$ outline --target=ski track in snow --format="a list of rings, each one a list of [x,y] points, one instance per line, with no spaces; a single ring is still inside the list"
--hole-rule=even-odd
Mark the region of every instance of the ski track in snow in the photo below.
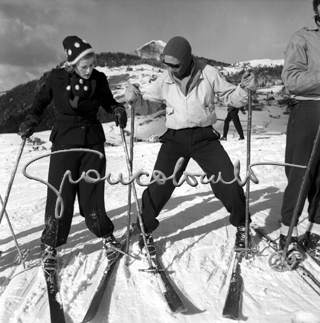
[[[109,285],[98,313],[92,322],[121,322],[125,313],[125,322],[191,322],[197,316],[197,322],[209,322],[214,318],[219,322],[229,321],[220,317],[226,295],[233,259],[233,246],[235,230],[228,222],[227,213],[211,193],[208,185],[199,184],[196,188],[184,185],[176,189],[173,196],[164,209],[160,218],[162,224],[155,233],[155,237],[163,263],[188,309],[187,313],[172,315],[164,300],[154,275],[139,270],[148,268],[147,260],[142,256],[142,261],[131,261],[128,268],[125,264],[125,257],[122,257]],[[307,285],[303,284],[295,272],[278,273],[269,268],[267,261],[272,252],[260,242],[261,252],[252,259],[242,261],[241,269],[244,280],[243,305],[243,318],[247,318],[248,322],[255,322],[266,316],[266,322],[291,322],[287,319],[303,309],[308,313],[317,313],[317,298]],[[106,263],[99,239],[94,238],[86,230],[82,218],[78,213],[73,224],[77,227],[70,235],[71,243],[59,251],[59,272],[60,294],[66,314],[67,322],[80,322],[83,317]],[[38,266],[20,274],[22,282],[17,282],[18,275],[12,277],[9,286],[1,295],[1,302],[6,308],[5,320],[10,316],[10,323],[40,322],[49,322],[44,279]],[[280,201],[271,201],[279,192],[276,182],[274,187],[265,184],[271,172],[276,172],[273,181],[283,176],[281,167],[273,166],[264,166],[255,171],[261,183],[258,190],[252,183],[251,204],[251,212],[259,225],[264,226],[272,207],[280,207]],[[37,240],[41,231],[41,217],[39,213],[43,212],[45,197],[38,195],[28,199],[27,191],[32,189],[25,183],[18,188],[22,192],[19,199],[25,213],[33,213],[37,221],[37,234],[33,233],[31,263],[36,261]],[[127,187],[110,186],[106,183],[106,201],[113,201],[107,208],[123,233],[125,228],[126,206],[119,196],[126,196]],[[135,148],[136,157],[134,164],[150,172],[160,144],[138,143]],[[126,174],[126,167],[121,147],[107,147],[107,154],[109,171]],[[233,160],[238,159],[244,164],[240,142],[229,152]],[[277,219],[271,219],[266,228],[277,228],[271,234],[274,238],[278,238]],[[30,284],[27,295],[17,296],[13,292],[23,288],[29,280]],[[253,146],[255,159],[263,159],[265,155]],[[10,215],[18,213],[19,207],[15,203],[10,209]],[[275,160],[282,160],[276,148],[271,150]],[[284,138],[275,136],[275,145],[283,144]],[[132,247],[133,254],[139,255],[136,240]],[[191,170],[200,172],[196,164],[191,162],[189,166]],[[45,173],[46,162],[36,171],[40,174]],[[269,202],[269,208],[258,211],[262,204]],[[136,186],[140,197],[143,190],[141,186]],[[308,268],[319,270],[310,263]],[[32,280],[30,276],[32,272],[36,274]],[[136,214],[134,203],[131,210]],[[21,181],[28,181],[19,175]],[[7,271],[13,269],[9,265]],[[27,160],[28,151],[24,157]],[[14,215],[11,221],[16,221]],[[122,235],[117,231],[117,236]]]
[[[154,235],[163,264],[187,308],[187,312],[173,315],[164,300],[155,276],[139,270],[149,268],[147,259],[140,254],[137,244],[137,237],[133,237],[130,252],[139,257],[141,261],[129,259],[129,267],[125,256],[121,258],[112,276],[98,311],[92,323],[108,322],[161,323],[205,323],[209,322],[222,323],[232,321],[221,317],[234,258],[233,249],[236,229],[229,224],[227,212],[213,194],[209,185],[189,186],[185,183],[177,189],[159,216],[160,224]],[[34,145],[26,144],[12,188],[7,210],[21,248],[31,250],[24,270],[21,265],[17,268],[11,265],[17,253],[5,217],[1,224],[0,249],[4,252],[0,259],[0,323],[50,323],[44,277],[39,263],[40,253],[39,243],[42,230],[46,195],[46,187],[41,183],[25,178],[22,173],[23,166],[32,159],[50,152],[49,131],[34,134],[45,142],[36,149]],[[276,272],[269,267],[268,260],[273,251],[256,236],[252,236],[253,242],[258,245],[260,251],[251,258],[242,260],[241,269],[244,285],[241,322],[282,323],[320,322],[319,296],[294,272]],[[88,231],[76,205],[72,228],[67,244],[58,249],[60,296],[64,308],[67,323],[79,323],[84,316],[106,264],[101,241]],[[283,166],[264,165],[252,168],[259,180],[258,184],[250,184],[250,209],[253,223],[265,229],[272,238],[277,239],[279,235],[279,222],[283,191],[287,183]],[[251,145],[251,162],[284,162],[285,135],[271,135],[265,134],[253,134]],[[122,185],[111,185],[106,183],[106,208],[115,225],[115,236],[121,237],[127,226],[127,187]],[[120,172],[127,178],[127,168],[119,130],[113,123],[103,124],[108,142],[117,146],[106,146],[107,169],[115,179]],[[20,138],[15,134],[1,134],[0,144],[3,149],[0,164],[0,194],[4,197],[20,144]],[[160,143],[135,142],[133,169],[146,171],[151,175]],[[153,133],[160,134],[163,129],[163,119],[150,116],[137,116],[135,133],[140,138],[146,138]],[[233,140],[230,133],[228,141],[222,143],[233,162],[241,160],[241,176],[245,177],[246,153],[246,142]],[[28,167],[29,174],[46,179],[49,159],[44,157]],[[307,225],[307,204],[299,222],[299,233],[303,233]],[[308,260],[303,264],[320,280],[319,267]],[[142,79],[138,71],[133,82],[140,82],[142,91],[149,85],[148,79]],[[202,173],[197,164],[190,160],[187,170],[193,173]],[[125,86],[120,77],[112,80],[120,94]],[[141,197],[144,187],[136,185],[138,197]],[[136,219],[136,209],[132,198],[132,218]],[[150,76],[157,72],[146,68],[144,72]],[[259,112],[253,112],[253,122],[257,122]],[[272,119],[269,124],[278,122],[282,119]],[[147,183],[150,178],[143,176],[142,181]],[[127,130],[131,131],[129,118]],[[119,74],[127,73],[119,68]],[[272,113],[272,106],[266,113]]]
[[[161,224],[155,235],[163,263],[188,309],[187,313],[172,315],[164,300],[153,274],[139,271],[149,267],[146,259],[131,261],[128,268],[125,264],[125,257],[122,258],[111,280],[99,310],[92,322],[192,322],[196,317],[198,322],[210,322],[213,318],[218,322],[229,321],[220,317],[226,295],[233,259],[233,248],[235,229],[229,225],[226,212],[219,202],[211,193],[208,185],[188,186],[184,184],[176,190],[160,216]],[[303,310],[307,313],[319,313],[316,295],[294,272],[278,273],[269,268],[268,259],[272,252],[262,243],[258,243],[262,251],[252,259],[242,261],[241,269],[244,281],[243,304],[243,318],[250,322],[290,322],[290,318]],[[101,242],[87,232],[81,216],[76,214],[68,244],[59,251],[59,271],[60,295],[66,314],[66,322],[80,322],[83,317],[106,263],[103,254]],[[1,318],[10,318],[9,323],[42,322],[50,322],[43,275],[37,266],[19,274],[15,273],[1,295],[1,303],[6,309],[5,314],[1,311],[0,322],[7,322]],[[13,222],[17,223],[19,210],[32,215],[32,223],[28,223],[29,216],[25,216],[25,227],[18,233],[23,247],[31,247],[31,258],[27,265],[35,263],[39,255],[38,241],[42,228],[41,222],[45,199],[43,189],[39,189],[40,183],[33,184],[41,193],[28,197],[35,188],[29,187],[21,174],[17,174],[17,181],[23,182],[12,193],[12,200],[16,200],[8,210]],[[252,184],[251,207],[254,222],[269,229],[273,238],[278,238],[278,218],[268,216],[273,212],[272,208],[279,210],[281,203],[280,199],[273,200],[284,186],[283,168],[275,166],[262,166],[255,170],[261,184],[257,186]],[[120,236],[125,229],[126,213],[126,201],[120,197],[125,196],[128,188],[106,185],[106,198],[109,214],[115,220],[118,230],[115,235]],[[137,143],[135,149],[136,158],[134,164],[150,172],[160,144]],[[126,167],[121,147],[106,147],[109,170],[126,174]],[[273,145],[267,146],[275,160],[281,160],[281,156],[277,149],[271,147],[284,144],[284,137],[275,137]],[[233,144],[229,152],[233,160],[238,159],[244,164],[243,155],[240,151],[241,143]],[[2,245],[10,246],[12,254],[16,253],[7,228],[3,225],[7,237]],[[253,144],[253,154],[255,161],[264,159],[265,155]],[[36,169],[39,174],[45,174],[46,162]],[[138,256],[137,242],[133,241],[132,252]],[[191,162],[189,170],[200,171],[196,164]],[[27,293],[17,297],[17,290],[26,289]],[[1,276],[13,269],[8,263],[7,267]],[[308,263],[310,270],[318,271],[315,265]],[[140,197],[144,188],[136,185]],[[306,225],[305,216],[301,220],[301,227]],[[24,156],[25,161],[29,159],[28,149]],[[28,237],[23,234],[24,230],[32,233]],[[132,209],[135,216],[136,212],[133,203]],[[42,154],[31,152],[32,156]],[[9,177],[4,173],[2,168],[2,176]],[[270,180],[270,173],[275,173]],[[32,280],[31,273],[36,273]]]

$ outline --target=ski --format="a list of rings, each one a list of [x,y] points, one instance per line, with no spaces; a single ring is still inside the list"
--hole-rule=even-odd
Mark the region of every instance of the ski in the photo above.
[[[306,269],[302,263],[298,261],[298,263],[294,269],[303,280],[320,296],[320,283],[310,271]],[[275,241],[266,234],[261,228],[255,227],[251,227],[258,233],[262,240],[264,240],[268,245],[269,246],[276,251],[279,251],[278,245],[276,241]]]
[[[243,280],[241,274],[241,262],[243,258],[244,254],[243,252],[235,252],[235,257],[233,266],[230,279],[229,287],[222,314],[223,317],[235,320],[239,319],[241,312],[242,297],[243,285]]]
[[[165,269],[163,267],[162,263],[157,253],[156,256],[152,257],[151,258],[154,265],[156,269],[155,274],[159,278],[158,283],[159,281],[159,288],[160,288],[165,300],[168,305],[170,309],[174,314],[178,313],[185,312],[187,309],[185,305],[178,294],[174,285],[174,284],[167,274]]]
[[[104,271],[99,284],[94,294],[90,304],[84,318],[83,317],[82,323],[88,322],[92,320],[95,316],[98,310],[104,294],[107,286],[109,282],[115,268],[120,259],[122,258],[123,254],[119,252],[118,252],[116,257],[113,261],[109,261]],[[121,238],[122,252],[125,247],[126,243],[126,237]]]
[[[50,313],[51,323],[66,323],[65,319],[63,307],[62,302],[60,296],[57,278],[57,274],[53,271],[45,271],[44,269],[45,281],[46,281],[48,300]]]
[[[306,246],[306,241],[303,239],[298,241],[298,244],[300,247],[304,252],[306,254],[319,266],[320,266],[320,260],[315,257],[315,254],[310,251]]]

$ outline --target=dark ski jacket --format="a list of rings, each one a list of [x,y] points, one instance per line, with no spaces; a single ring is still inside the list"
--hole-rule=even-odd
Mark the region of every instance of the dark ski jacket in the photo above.
[[[94,69],[89,79],[91,86],[91,94],[86,98],[80,96],[76,108],[72,108],[66,89],[70,83],[71,74],[67,72],[64,68],[59,68],[51,71],[45,82],[37,93],[33,102],[31,111],[27,117],[31,117],[38,123],[40,123],[40,117],[43,113],[45,109],[53,99],[55,108],[58,113],[57,119],[53,127],[49,140],[56,144],[79,145],[93,145],[105,142],[106,138],[101,124],[97,119],[97,115],[100,106],[111,115],[116,107],[124,107],[115,100],[109,87],[105,74]]]

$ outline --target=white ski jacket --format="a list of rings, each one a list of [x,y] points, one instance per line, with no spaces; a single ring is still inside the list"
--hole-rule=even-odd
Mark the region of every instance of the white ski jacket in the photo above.
[[[247,91],[243,90],[240,85],[236,86],[226,81],[225,79],[216,68],[205,64],[194,58],[194,66],[187,95],[184,95],[180,88],[168,71],[161,74],[146,93],[135,101],[134,105],[137,112],[144,115],[151,114],[163,108],[163,103],[166,107],[166,120],[165,127],[172,129],[178,129],[198,127],[205,127],[214,124],[217,119],[215,111],[215,104],[214,99],[216,94],[221,98],[225,105],[230,105],[239,108],[247,104],[248,98]]]

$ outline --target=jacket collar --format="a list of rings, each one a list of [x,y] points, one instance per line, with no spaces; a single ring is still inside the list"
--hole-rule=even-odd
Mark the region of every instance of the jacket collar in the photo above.
[[[319,27],[316,22],[315,19],[316,16],[314,16],[311,21],[311,22],[306,28],[306,30],[311,31],[315,30],[319,30]]]
[[[204,77],[202,72],[206,64],[201,62],[197,58],[193,56],[194,67],[193,68],[191,72],[192,74],[192,79],[194,80],[203,79]],[[168,71],[166,71],[167,75],[165,82],[168,84],[175,84],[174,80],[173,79],[170,75]]]
[[[59,72],[57,76],[59,79],[68,79],[70,74],[62,67],[63,68],[59,68],[58,70]]]

